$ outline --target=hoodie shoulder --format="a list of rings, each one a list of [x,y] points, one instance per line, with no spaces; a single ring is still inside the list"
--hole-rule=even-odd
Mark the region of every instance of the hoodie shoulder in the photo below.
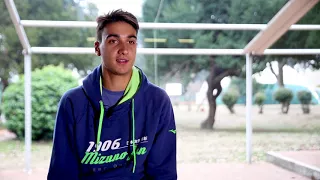
[[[63,94],[62,99],[71,99],[69,100],[73,101],[80,98],[84,96],[83,89],[82,91],[82,86],[78,86],[73,88],[72,88],[67,91]]]
[[[88,103],[88,101],[83,91],[82,86],[77,86],[65,92],[61,98],[59,105],[68,104],[72,107],[68,107],[71,108],[72,108],[75,113],[75,117],[81,116],[82,113],[85,112],[84,110]]]
[[[145,94],[148,98],[153,99],[159,102],[166,103],[170,102],[170,100],[169,96],[165,90],[151,83],[149,83],[148,86],[145,91]]]

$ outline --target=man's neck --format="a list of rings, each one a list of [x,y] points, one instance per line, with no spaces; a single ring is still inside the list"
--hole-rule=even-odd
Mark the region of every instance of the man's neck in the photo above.
[[[103,76],[102,83],[103,81],[103,87],[111,91],[124,91],[128,84],[131,78],[132,72],[132,71],[126,75],[116,75],[103,68],[102,70]]]

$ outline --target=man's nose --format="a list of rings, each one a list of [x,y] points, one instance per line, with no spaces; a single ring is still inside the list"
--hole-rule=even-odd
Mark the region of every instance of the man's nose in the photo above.
[[[128,54],[128,44],[124,42],[122,42],[118,45],[120,45],[119,52],[119,54]]]

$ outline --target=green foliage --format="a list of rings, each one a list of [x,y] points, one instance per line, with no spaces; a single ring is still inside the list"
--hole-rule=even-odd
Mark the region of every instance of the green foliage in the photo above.
[[[312,95],[310,91],[302,90],[303,91],[299,91],[297,94],[298,98],[302,105],[303,104],[310,104],[312,100]]]
[[[229,107],[232,107],[237,101],[239,97],[239,95],[237,91],[234,90],[230,91],[232,90],[228,91],[225,93],[224,94],[222,100],[225,105]]]
[[[290,89],[284,88],[281,88],[277,89],[274,93],[274,99],[280,103],[286,103],[290,104],[290,100],[291,101],[293,97],[293,93]]]
[[[221,0],[213,2],[208,0],[199,1],[193,0],[172,0],[165,1],[159,18],[159,22],[179,23],[267,23],[280,8],[285,2],[280,0],[275,0],[271,2],[267,1],[246,0],[242,1]],[[243,31],[201,30],[192,31],[190,30],[157,30],[158,38],[164,38],[168,40],[163,43],[157,43],[157,47],[166,48],[242,48],[256,35],[257,31]],[[210,66],[210,62],[214,60],[217,66],[223,68],[239,68],[244,70],[245,60],[244,56],[158,56],[158,64],[159,76],[170,77],[161,79],[162,84],[173,79],[188,81],[192,79],[187,74],[196,73],[203,69],[209,70]],[[144,4],[143,11],[143,21],[148,22],[154,21],[159,5],[159,1],[146,0]],[[253,72],[258,72],[264,69],[266,64],[262,59],[254,58]],[[147,67],[154,67],[153,56],[146,56]],[[153,32],[149,30],[142,31],[143,37],[153,38]],[[195,43],[179,43],[178,39],[193,39]],[[153,78],[154,68],[148,68],[146,73]],[[145,42],[143,46],[153,48],[153,43]],[[172,72],[178,71],[179,73],[175,76],[166,76]]]
[[[237,89],[238,88],[229,88],[231,89],[227,89],[229,90],[223,94],[222,98],[222,102],[227,106],[231,113],[235,113],[234,112],[233,108],[237,101],[238,101],[239,97],[239,93]]]
[[[261,92],[259,92],[255,94],[254,99],[254,103],[260,106],[262,106],[264,103],[266,99],[266,97],[265,93]]]
[[[76,1],[70,0],[38,1],[40,0],[14,0],[21,19],[32,20],[59,20],[63,21],[70,20],[94,20],[98,13],[98,9],[92,4],[81,6],[83,0]],[[0,78],[4,81],[8,80],[11,76],[23,73],[24,67],[22,51],[23,49],[6,7],[4,1],[0,1],[0,67]],[[95,37],[95,30],[87,28],[39,28],[29,27],[25,29],[30,45],[36,47],[92,47],[94,43],[87,40],[88,37]],[[76,68],[80,71],[81,75],[85,75],[87,71],[91,69],[99,61],[93,61],[95,56],[89,55],[61,55],[49,54],[41,55],[32,55],[32,69],[39,68],[51,64],[57,65],[63,63],[65,67],[67,67],[71,69]]]
[[[73,76],[71,71],[65,69],[61,66],[54,66],[50,65],[40,69],[36,69],[32,74],[32,140],[42,140],[51,139],[54,127],[54,122],[59,101],[64,92],[78,85],[77,79]],[[3,103],[1,107],[7,120],[6,125],[8,129],[15,133],[19,139],[24,137],[24,89],[24,79],[22,76],[18,82],[8,86],[4,92],[3,97]]]

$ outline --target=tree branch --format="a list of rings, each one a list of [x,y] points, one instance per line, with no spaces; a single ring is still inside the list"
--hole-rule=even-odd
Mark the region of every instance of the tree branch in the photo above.
[[[209,76],[207,80],[208,82],[208,86],[207,97],[213,97],[211,98],[215,99],[219,96],[222,91],[221,80],[225,77],[234,75],[238,76],[239,75],[241,71],[236,69],[230,69],[226,70],[217,76],[215,76],[215,68],[212,68],[212,69]],[[217,92],[214,96],[213,94],[213,90],[217,89]],[[209,102],[213,102],[210,98]]]
[[[217,89],[217,93],[214,95],[212,96],[215,98],[217,98],[220,94],[222,91],[222,87],[220,82],[217,87],[214,89]]]
[[[274,74],[277,79],[278,79],[278,76],[275,72],[272,66],[271,62],[268,62],[268,63],[270,67],[271,72]]]
[[[234,76],[232,75],[237,76],[240,74],[240,70],[233,69],[229,69],[225,71],[219,75],[215,77],[213,77],[214,85],[214,83],[219,82],[225,77],[230,76]]]

